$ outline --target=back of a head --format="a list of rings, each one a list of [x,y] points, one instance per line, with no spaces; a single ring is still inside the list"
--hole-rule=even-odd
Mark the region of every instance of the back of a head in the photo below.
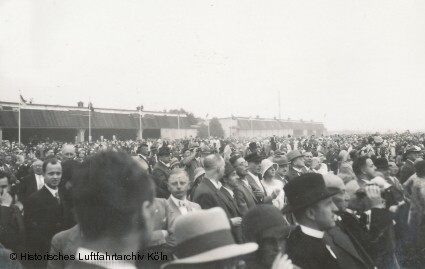
[[[140,167],[134,159],[124,152],[102,151],[85,160],[74,172],[73,178],[76,183],[73,189],[75,210],[77,220],[85,237],[89,240],[95,240],[104,236],[113,237],[119,237],[129,232],[134,224],[135,215],[139,215],[139,222],[144,229],[143,217],[141,217],[142,205],[145,201],[152,201],[154,196],[154,186],[149,176]]]
[[[353,172],[354,172],[356,176],[358,176],[362,174],[362,172],[361,170],[364,165],[366,165],[366,161],[370,158],[367,156],[359,156],[353,163]]]
[[[421,161],[415,162],[414,166],[416,171],[417,176],[420,177],[425,177],[425,161],[423,160]]]
[[[211,154],[207,156],[206,156],[204,160],[204,167],[206,172],[212,171],[216,169],[221,161],[224,161],[220,155],[218,154]]]

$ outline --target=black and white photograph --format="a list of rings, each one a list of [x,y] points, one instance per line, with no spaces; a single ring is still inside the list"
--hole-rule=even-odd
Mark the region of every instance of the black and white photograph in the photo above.
[[[250,0],[0,0],[0,269],[415,269],[425,268],[425,0],[272,0],[268,1]]]

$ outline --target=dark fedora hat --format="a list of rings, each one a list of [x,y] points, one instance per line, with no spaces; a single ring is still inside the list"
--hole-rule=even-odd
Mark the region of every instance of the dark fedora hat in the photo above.
[[[252,153],[248,155],[245,158],[245,159],[248,163],[252,162],[257,164],[261,163],[262,160],[260,156],[256,153]]]
[[[387,159],[385,158],[377,158],[376,160],[375,158],[374,165],[375,165],[377,169],[387,169],[389,168],[389,164]]]
[[[157,155],[160,156],[169,156],[171,152],[170,148],[166,146],[164,146],[160,148]]]
[[[284,186],[284,190],[288,200],[288,204],[282,209],[282,213],[289,213],[308,207],[336,194],[340,191],[338,190],[333,191],[329,191],[326,187],[324,179],[321,174],[311,173],[307,173],[309,174],[304,174],[294,179],[288,183]]]

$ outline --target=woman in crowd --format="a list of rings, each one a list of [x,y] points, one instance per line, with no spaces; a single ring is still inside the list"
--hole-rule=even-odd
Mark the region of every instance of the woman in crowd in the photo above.
[[[282,181],[275,179],[275,176],[278,166],[276,163],[274,163],[268,159],[264,159],[261,163],[261,172],[262,178],[261,182],[263,185],[267,195],[273,198],[272,202],[277,208],[282,209],[284,205],[284,198],[283,185]]]

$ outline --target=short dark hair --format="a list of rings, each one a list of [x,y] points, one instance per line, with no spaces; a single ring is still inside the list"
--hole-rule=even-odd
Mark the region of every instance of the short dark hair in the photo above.
[[[117,237],[127,234],[134,225],[134,218],[137,213],[138,220],[141,227],[145,228],[144,218],[141,215],[142,204],[146,201],[152,202],[155,195],[155,190],[150,176],[144,172],[134,159],[125,152],[121,151],[116,152],[108,150],[97,153],[85,160],[73,173],[73,181],[76,182],[73,192],[76,217],[83,233],[86,238],[90,240],[94,240],[106,235],[108,236]]]
[[[10,174],[0,170],[0,179],[3,178],[7,178],[7,181],[9,185],[12,184],[11,179],[11,178]]]
[[[417,176],[420,177],[425,177],[425,161],[423,160],[424,161],[419,161],[416,163],[414,165],[416,172]]]
[[[46,168],[48,164],[52,164],[54,165],[59,163],[58,159],[54,158],[49,158],[45,160],[44,161],[42,166],[42,170],[44,174],[46,172]]]
[[[354,162],[353,163],[352,168],[353,166],[353,172],[354,172],[356,176],[358,176],[362,174],[362,167],[366,165],[366,160],[371,158],[368,156],[359,156],[361,157],[356,158]]]

